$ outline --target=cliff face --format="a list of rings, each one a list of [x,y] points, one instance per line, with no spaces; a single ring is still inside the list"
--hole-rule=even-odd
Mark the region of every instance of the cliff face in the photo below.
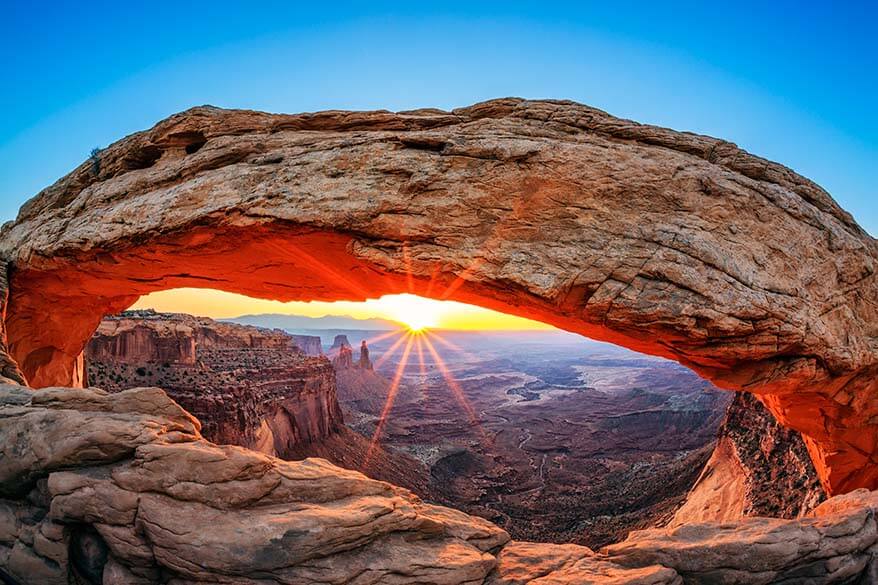
[[[118,316],[105,318],[86,348],[87,373],[90,384],[114,391],[135,386],[160,386],[202,422],[204,435],[214,442],[245,446],[269,454],[286,457],[308,445],[326,439],[343,424],[342,416],[337,402],[334,372],[327,358],[306,356],[296,345],[294,338],[280,331],[226,323],[180,314],[160,314],[149,311],[129,311]]]
[[[433,499],[426,479],[430,473],[420,462],[403,454],[371,445],[368,439],[346,428],[337,398],[336,372],[329,358],[304,355],[295,342],[297,338],[282,331],[220,322],[183,314],[168,314],[151,311],[130,311],[104,319],[86,349],[86,366],[89,384],[114,392],[138,386],[159,386],[201,421],[203,435],[215,443],[238,445],[287,460],[319,456],[345,468],[363,470],[367,463],[369,476],[414,490],[421,497]],[[340,346],[347,357],[338,372],[361,371],[352,363],[349,343]],[[360,358],[371,371],[367,348]]]
[[[289,334],[296,344],[306,355],[313,356],[319,356],[323,355],[321,340],[320,336]]]
[[[780,426],[763,405],[751,394],[737,393],[728,409],[725,420],[719,429],[717,445],[682,507],[677,512],[670,525],[677,526],[691,522],[732,520],[749,516],[762,516],[786,518],[801,518],[827,498],[801,435],[795,431]]]

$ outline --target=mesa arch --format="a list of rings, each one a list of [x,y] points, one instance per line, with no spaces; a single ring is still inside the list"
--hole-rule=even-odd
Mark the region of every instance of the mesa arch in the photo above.
[[[25,378],[33,387],[80,384],[81,350],[103,315],[128,307],[139,295],[167,288],[203,286],[276,300],[359,300],[397,291],[458,300],[544,321],[568,330],[679,361],[726,389],[753,391],[782,423],[803,432],[824,486],[833,494],[878,484],[878,244],[818,186],[782,166],[748,154],[726,141],[634,123],[576,103],[501,99],[449,112],[434,110],[277,115],[203,107],[189,110],[115,143],[24,205],[17,219],[0,232],[0,252],[9,265],[8,305],[5,313],[8,353],[4,375]]]

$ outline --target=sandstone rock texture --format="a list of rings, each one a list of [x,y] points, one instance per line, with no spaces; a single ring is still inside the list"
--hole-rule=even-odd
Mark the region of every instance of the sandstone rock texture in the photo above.
[[[733,520],[747,516],[760,516],[784,518],[802,517],[819,505],[826,497],[801,436],[794,430],[780,426],[762,404],[752,395],[740,391],[730,404],[724,421],[719,431],[717,445],[682,507],[678,509],[669,525],[676,526],[692,522]]]
[[[875,583],[876,563],[876,492],[859,491],[831,499],[815,509],[813,516],[792,521],[768,518],[746,518],[735,522],[690,524],[672,529],[656,529],[633,532],[626,541],[607,547],[603,551],[610,560],[623,566],[634,567],[657,564],[675,569],[685,583],[738,584],[801,583]]]
[[[111,145],[24,205],[16,221],[0,232],[0,253],[11,267],[6,325],[9,351],[31,386],[82,385],[80,353],[104,314],[119,312],[144,293],[182,286],[208,287],[277,300],[355,300],[402,292],[466,302],[540,320],[574,332],[682,362],[724,388],[754,392],[781,423],[802,432],[823,484],[831,494],[878,485],[878,275],[878,244],[820,187],[782,166],[747,153],[722,140],[634,123],[572,102],[501,99],[451,111],[347,112],[283,115],[202,107],[183,112]]]
[[[105,317],[86,347],[85,358],[88,383],[111,392],[144,385],[161,386],[176,401],[200,420],[204,437],[216,443],[238,445],[283,458],[306,451],[309,444],[323,442],[343,426],[341,410],[337,400],[335,374],[328,358],[305,356],[293,337],[281,331],[223,322],[185,314],[138,310]]]
[[[25,380],[23,374],[19,368],[17,362],[10,356],[7,344],[7,339],[5,323],[6,312],[8,300],[8,266],[6,262],[0,260],[0,381],[6,381],[14,383],[24,384]]]
[[[269,584],[435,584],[442,585],[585,584],[678,585],[682,583],[848,583],[876,576],[878,492],[859,491],[828,500],[807,517],[793,520],[754,518],[731,523],[697,524],[674,530],[644,530],[599,554],[580,546],[511,542],[505,532],[487,521],[445,508],[426,504],[408,491],[334,466],[321,459],[287,462],[238,447],[213,445],[200,435],[198,421],[156,388],[136,388],[113,394],[94,389],[48,388],[37,390],[0,384],[0,576],[8,582],[29,585]]]

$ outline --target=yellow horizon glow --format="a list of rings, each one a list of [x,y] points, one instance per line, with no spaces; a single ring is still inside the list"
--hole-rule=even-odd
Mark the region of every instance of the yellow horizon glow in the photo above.
[[[408,294],[388,295],[360,302],[344,301],[329,302],[319,301],[303,301],[285,302],[259,299],[212,289],[181,288],[156,292],[141,297],[131,308],[136,309],[151,308],[161,312],[177,312],[218,319],[238,317],[243,315],[271,313],[312,317],[335,316],[347,316],[359,319],[379,318],[397,322],[413,331],[428,329],[469,330],[554,330],[552,326],[540,322],[454,301],[439,301]]]

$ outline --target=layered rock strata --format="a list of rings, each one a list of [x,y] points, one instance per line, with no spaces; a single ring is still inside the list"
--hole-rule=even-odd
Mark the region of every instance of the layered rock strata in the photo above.
[[[182,314],[157,313],[153,311],[127,311],[119,315],[105,318],[86,348],[87,373],[90,384],[112,391],[148,384],[163,386],[169,394],[202,422],[204,436],[217,443],[239,445],[284,458],[307,451],[307,446],[327,439],[341,428],[343,421],[336,395],[335,372],[326,357],[306,357],[290,335],[280,331],[228,323]]]
[[[401,453],[385,450],[345,426],[337,395],[336,372],[326,357],[307,357],[294,343],[296,338],[281,331],[214,321],[206,318],[139,310],[104,319],[86,349],[88,380],[96,386],[114,392],[149,384],[161,385],[172,398],[199,418],[202,435],[215,443],[237,445],[289,460],[318,456],[346,469],[365,470],[372,477],[411,489],[423,498],[435,499],[428,483],[429,471],[420,462]]]
[[[539,320],[598,339],[680,361],[724,388],[754,392],[780,422],[802,432],[819,476],[830,494],[878,483],[878,264],[878,246],[822,188],[780,165],[749,154],[722,140],[634,123],[572,102],[501,99],[451,111],[354,112],[278,115],[203,107],[183,112],[101,150],[99,167],[88,161],[28,202],[0,235],[0,253],[12,266],[6,326],[9,352],[31,385],[82,384],[80,354],[103,316],[130,306],[140,294],[176,287],[205,286],[276,300],[359,300],[400,292],[469,302]]]
[[[50,388],[34,391],[17,385],[0,388],[0,576],[20,585],[135,585],[199,583],[206,584],[412,583],[459,584],[582,584],[677,585],[684,583],[847,583],[876,577],[878,494],[862,491],[828,500],[807,517],[792,520],[753,518],[730,523],[705,523],[672,530],[643,530],[599,554],[580,546],[510,542],[507,533],[486,521],[445,508],[425,504],[412,493],[315,459],[290,463],[237,447],[213,445],[201,436],[198,421],[156,388],[138,388],[112,394],[93,389]]]

